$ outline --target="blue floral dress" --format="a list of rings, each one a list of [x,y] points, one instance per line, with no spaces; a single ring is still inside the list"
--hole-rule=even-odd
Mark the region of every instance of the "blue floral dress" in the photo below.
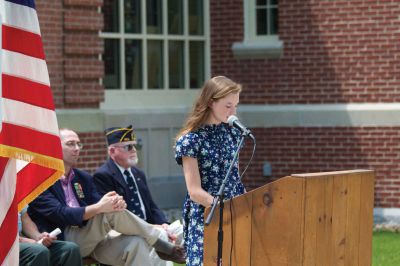
[[[178,164],[182,164],[182,157],[188,157],[197,158],[198,162],[202,188],[210,194],[215,196],[218,192],[221,184],[225,176],[238,145],[241,137],[240,131],[224,123],[217,125],[206,125],[195,131],[182,136],[177,140],[176,145],[175,158]],[[203,265],[203,244],[204,222],[203,217],[205,208],[201,205],[192,201],[187,194],[185,200],[183,207],[183,220],[185,247],[187,254],[186,265],[194,266],[199,265]],[[238,159],[236,161],[225,187],[224,196],[225,199],[230,199],[245,192],[244,186],[241,182],[238,170]]]

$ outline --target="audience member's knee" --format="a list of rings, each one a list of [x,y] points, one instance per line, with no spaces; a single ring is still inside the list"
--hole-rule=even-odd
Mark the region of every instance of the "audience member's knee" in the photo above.
[[[49,261],[50,257],[50,252],[48,248],[43,245],[41,245],[37,244],[39,245],[34,245],[33,249],[35,250],[34,253],[36,254],[36,258],[34,258],[38,261]]]
[[[72,253],[78,253],[80,252],[80,248],[79,247],[76,243],[72,242],[65,242],[65,244],[64,244],[66,249],[68,250]]]

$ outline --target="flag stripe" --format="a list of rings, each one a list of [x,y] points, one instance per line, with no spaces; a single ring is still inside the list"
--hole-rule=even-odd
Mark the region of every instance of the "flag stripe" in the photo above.
[[[16,179],[15,181],[16,174],[16,170],[11,167],[15,166],[14,159],[10,159],[5,157],[0,157],[0,172],[1,170],[0,191],[1,198],[0,205],[0,210],[6,210],[8,210],[11,204],[15,194]],[[1,225],[6,215],[6,212],[0,211],[0,223]]]
[[[18,235],[14,236],[15,239],[13,244],[11,248],[10,247],[10,251],[4,260],[2,265],[6,266],[9,265],[19,265],[19,235],[17,234]],[[11,234],[10,239],[12,236]]]
[[[54,135],[36,131],[28,128],[7,123],[3,123],[3,128],[0,134],[0,142],[4,145],[14,147],[18,149],[21,149],[32,152],[26,154],[32,154],[48,156],[56,158],[62,158],[62,153],[61,149],[59,136]]]
[[[18,219],[17,200],[15,196],[16,186],[16,160],[3,157],[0,157],[0,176],[2,176],[0,183],[0,193],[1,197],[0,204],[0,210],[6,210],[4,211],[0,211],[0,236],[2,236],[1,241],[2,248],[0,248],[0,265],[3,265],[4,260],[8,261],[4,265],[19,265],[17,264],[8,264],[8,262],[12,262],[15,260],[16,255],[18,259],[18,253],[12,251],[18,231]]]
[[[3,49],[21,53],[30,56],[35,57],[41,59],[45,59],[45,55],[42,46],[42,41],[40,35],[23,30],[3,25],[2,32],[2,41]]]
[[[2,265],[3,261],[9,253],[12,257],[14,252],[10,252],[11,249],[15,241],[18,231],[18,212],[16,204],[16,199],[15,197],[10,206],[3,210],[7,210],[6,215],[3,221],[0,226],[0,236],[2,236],[1,243],[2,247],[0,250],[0,265]],[[15,176],[10,176],[10,178],[15,179]],[[15,191],[15,186],[14,189]],[[6,265],[8,264],[3,264]]]
[[[18,172],[17,177],[17,185],[18,189],[17,194],[17,202],[19,202],[33,193],[36,189],[36,188],[41,186],[43,182],[44,182],[56,172],[55,170],[41,166],[36,164],[31,163]],[[53,184],[56,180],[52,180]],[[32,176],[33,173],[36,176]]]
[[[48,86],[37,83],[24,79],[3,74],[2,81],[3,97],[13,100],[19,101],[48,109],[54,110],[54,105],[52,99],[52,95],[49,87]]]
[[[2,50],[3,61],[2,64],[3,67],[2,72],[10,75],[19,77],[46,85],[50,87],[50,84],[46,62],[43,60],[32,57],[18,53],[6,50]]]
[[[18,196],[16,200],[19,200],[18,207],[19,210],[21,210],[28,204],[42,193],[48,188],[54,184],[64,173],[64,169],[63,171],[55,171],[49,176],[38,186],[32,191],[23,198]],[[40,170],[39,172],[35,173],[36,174],[41,175],[41,174]]]
[[[3,119],[3,123],[7,123],[17,125],[28,128],[34,129],[41,132],[59,136],[59,129],[58,129],[56,113],[52,110],[25,103],[17,101],[4,98],[0,101]]]
[[[24,29],[27,31],[35,33],[41,36],[40,31],[39,22],[37,16],[36,10],[34,9],[34,5],[28,3],[34,1],[8,1],[0,0],[0,11],[2,15],[2,24],[17,28]]]

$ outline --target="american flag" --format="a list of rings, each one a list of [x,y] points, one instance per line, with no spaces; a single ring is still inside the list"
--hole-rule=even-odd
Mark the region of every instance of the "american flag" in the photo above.
[[[0,0],[0,29],[1,33],[0,66],[0,114],[1,118],[0,145],[0,265],[19,265],[19,251],[17,217],[18,211],[56,181],[64,171],[61,148],[56,115],[54,109],[48,73],[41,37],[38,19],[33,0]]]

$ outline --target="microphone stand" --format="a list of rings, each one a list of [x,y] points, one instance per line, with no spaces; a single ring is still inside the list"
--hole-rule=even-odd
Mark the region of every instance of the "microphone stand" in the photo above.
[[[220,215],[219,219],[218,240],[218,247],[217,266],[222,266],[222,254],[223,232],[223,220],[224,200],[223,202],[224,194],[224,189],[231,171],[238,155],[240,149],[243,143],[244,139],[247,134],[246,132],[243,132],[238,146],[233,158],[231,162],[228,170],[224,178],[217,195],[217,200],[213,206],[206,220],[205,225],[207,226],[210,224],[214,214],[217,205],[219,202],[220,209],[219,207]]]

